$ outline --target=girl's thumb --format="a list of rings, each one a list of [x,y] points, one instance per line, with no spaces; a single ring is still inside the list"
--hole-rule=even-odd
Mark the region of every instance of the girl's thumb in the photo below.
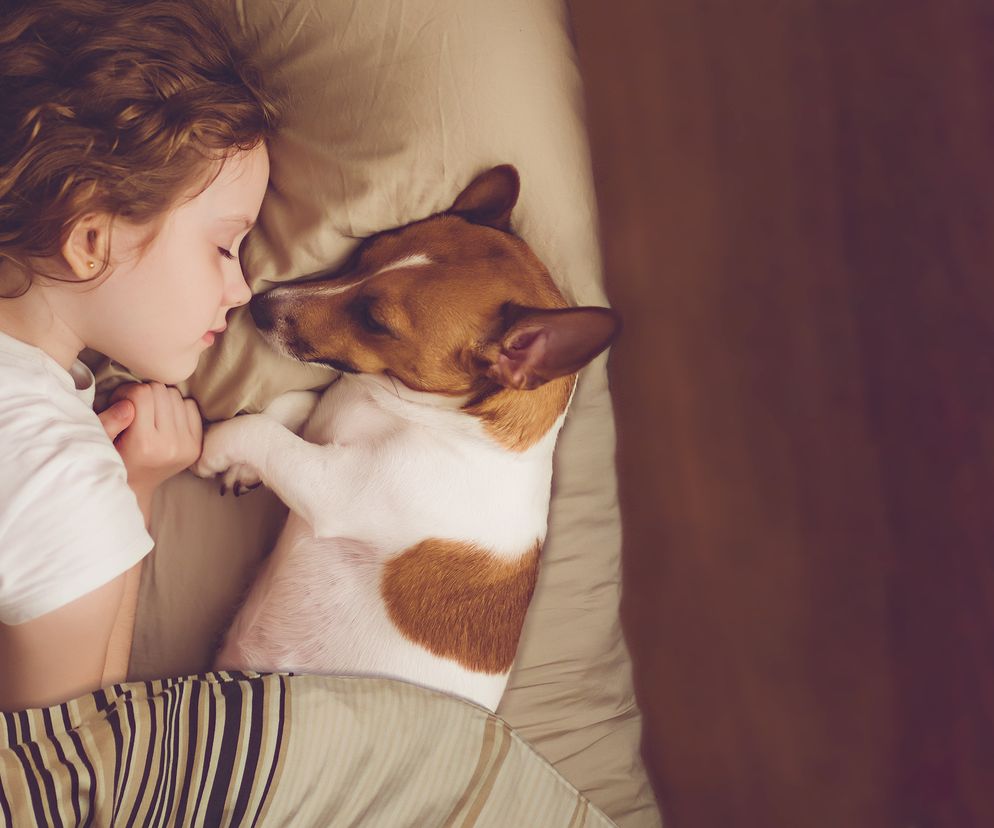
[[[120,433],[132,423],[135,411],[133,402],[129,400],[121,400],[98,414],[109,439],[113,442]]]

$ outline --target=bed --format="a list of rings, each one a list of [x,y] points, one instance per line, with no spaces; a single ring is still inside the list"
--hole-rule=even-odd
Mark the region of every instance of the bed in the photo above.
[[[223,712],[226,686],[238,699],[278,697],[280,686],[294,699],[293,730],[311,741],[314,732],[348,731],[352,740],[337,740],[337,763],[301,761],[291,793],[266,798],[263,824],[407,824],[601,825],[649,828],[662,823],[639,754],[641,722],[631,683],[631,666],[619,623],[620,531],[614,469],[614,430],[604,355],[584,370],[557,449],[549,532],[537,585],[505,696],[495,716],[454,698],[384,679],[209,673],[211,652],[260,558],[270,549],[287,512],[264,487],[238,498],[221,496],[217,485],[184,472],[156,493],[152,531],[157,544],[144,568],[129,683],[77,702],[71,716],[60,708],[31,712],[31,721],[6,721],[0,761],[14,762],[16,745],[56,744],[83,725],[105,734],[108,773],[121,774],[111,723],[181,696],[194,714],[215,695]],[[511,219],[573,303],[605,305],[581,84],[566,9],[561,0],[424,0],[416,3],[399,0],[214,0],[214,5],[287,101],[285,123],[271,148],[272,176],[258,225],[243,249],[245,271],[254,292],[341,265],[362,237],[441,211],[476,173],[497,163],[513,163],[521,173],[522,194]],[[196,398],[209,421],[258,411],[284,390],[326,388],[336,372],[286,361],[262,342],[243,308],[229,315],[229,328],[180,390]],[[118,382],[136,379],[127,369],[91,352],[84,356],[98,374],[98,407]],[[421,756],[432,767],[450,767],[449,781],[435,792],[413,769]],[[516,795],[525,806],[540,802],[547,811],[513,810]],[[442,762],[439,738],[460,761]],[[277,813],[290,800],[303,810]],[[258,712],[251,704],[238,703],[243,715]],[[47,733],[52,720],[65,731]]]

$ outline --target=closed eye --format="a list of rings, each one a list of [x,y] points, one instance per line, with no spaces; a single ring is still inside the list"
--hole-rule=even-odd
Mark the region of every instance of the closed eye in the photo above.
[[[230,250],[224,248],[219,246],[217,249],[223,257],[229,260],[232,260],[236,258]]]
[[[367,332],[375,334],[382,334],[394,336],[390,328],[377,319],[373,311],[373,303],[371,299],[366,299],[357,303],[355,307],[355,314],[360,324]]]

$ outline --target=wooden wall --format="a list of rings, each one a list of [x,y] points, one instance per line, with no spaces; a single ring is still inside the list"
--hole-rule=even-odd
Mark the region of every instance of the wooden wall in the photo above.
[[[789,0],[751,3],[680,0],[570,0],[586,91],[609,296],[627,323],[609,364],[618,422],[625,565],[622,609],[646,723],[645,751],[669,828],[994,826],[994,104],[994,3],[962,0]]]

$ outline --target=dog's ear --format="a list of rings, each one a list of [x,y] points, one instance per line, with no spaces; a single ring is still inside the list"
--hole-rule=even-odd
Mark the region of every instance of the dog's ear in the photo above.
[[[555,378],[574,373],[588,363],[608,346],[619,332],[621,325],[620,317],[611,309],[599,307],[583,307],[559,309],[537,309],[512,306],[506,313],[509,324],[500,340],[500,346],[487,371],[489,377],[505,387],[521,390],[531,390]]]
[[[459,215],[472,223],[490,226],[505,232],[510,232],[510,216],[518,198],[520,188],[519,175],[512,165],[499,165],[477,176],[460,194],[448,212]]]

